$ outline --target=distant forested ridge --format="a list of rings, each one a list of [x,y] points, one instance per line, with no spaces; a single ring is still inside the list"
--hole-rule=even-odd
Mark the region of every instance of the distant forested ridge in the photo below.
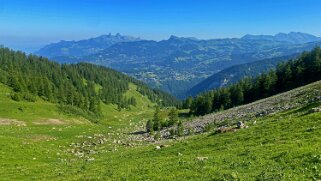
[[[7,48],[0,47],[0,82],[12,88],[15,93],[11,96],[13,100],[20,101],[18,100],[34,101],[39,97],[44,100],[54,103],[73,106],[88,111],[95,113],[100,113],[100,103],[111,104],[116,104],[123,109],[131,105],[135,105],[136,101],[134,97],[125,97],[124,94],[129,88],[129,83],[134,83],[137,87],[137,91],[146,96],[153,102],[157,103],[162,106],[170,106],[175,105],[179,102],[170,95],[155,89],[151,89],[143,83],[130,77],[111,69],[101,66],[86,63],[72,64],[60,64],[52,62],[45,58],[32,55],[27,55],[23,52],[13,51]]]
[[[238,65],[233,66],[216,73],[202,81],[196,85],[186,92],[186,96],[195,96],[203,92],[209,91],[213,89],[224,87],[226,87],[233,84],[246,77],[255,77],[261,74],[262,73],[267,72],[271,70],[276,68],[276,66],[280,63],[296,57],[301,54],[297,53],[292,55],[279,57],[270,59],[266,59],[254,62]]]
[[[321,51],[320,47],[316,47],[313,51],[303,53],[296,59],[291,60],[287,62],[281,63],[277,66],[276,70],[272,70],[255,78],[245,78],[236,83],[224,88],[217,89],[201,94],[194,98],[189,98],[185,100],[183,106],[191,109],[191,113],[198,115],[203,115],[220,110],[248,103],[274,95],[278,93],[290,90],[297,87],[302,86],[321,79]]]

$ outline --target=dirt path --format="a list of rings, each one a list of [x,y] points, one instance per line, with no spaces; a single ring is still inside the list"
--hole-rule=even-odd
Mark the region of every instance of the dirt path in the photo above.
[[[17,121],[19,120],[14,119],[0,118],[0,126],[11,125],[22,126],[26,126],[26,123],[22,121]]]

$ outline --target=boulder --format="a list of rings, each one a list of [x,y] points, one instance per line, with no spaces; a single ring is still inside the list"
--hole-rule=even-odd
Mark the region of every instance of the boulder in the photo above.
[[[242,121],[238,121],[237,124],[237,128],[240,129],[244,128],[245,126],[243,122]]]
[[[310,113],[321,112],[321,108],[319,107],[314,107],[316,108],[312,108],[310,111]]]

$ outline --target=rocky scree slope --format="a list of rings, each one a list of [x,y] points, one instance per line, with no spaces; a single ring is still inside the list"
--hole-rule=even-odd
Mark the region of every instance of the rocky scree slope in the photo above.
[[[240,106],[233,108],[220,112],[210,114],[200,117],[198,117],[191,121],[184,122],[185,134],[190,130],[194,130],[194,133],[199,133],[206,132],[206,127],[210,125],[218,126],[222,126],[235,125],[239,121],[245,122],[254,120],[260,117],[278,113],[287,110],[298,108],[309,104],[316,103],[321,101],[321,81],[320,81],[301,87],[267,98],[245,105]],[[170,135],[170,129],[174,128],[168,128],[161,131],[161,136],[164,138],[168,138]]]

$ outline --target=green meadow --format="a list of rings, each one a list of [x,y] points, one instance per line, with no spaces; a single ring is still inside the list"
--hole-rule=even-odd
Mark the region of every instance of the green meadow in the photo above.
[[[317,103],[293,110],[289,110],[275,115],[260,118],[247,122],[248,128],[232,132],[217,134],[213,132],[197,135],[182,137],[176,140],[163,140],[155,142],[149,142],[138,140],[131,140],[128,132],[142,128],[147,119],[152,117],[154,106],[147,98],[139,94],[133,85],[125,95],[134,96],[137,100],[137,106],[127,110],[117,110],[117,106],[111,105],[102,105],[103,114],[98,124],[93,123],[78,115],[64,114],[53,104],[38,100],[34,103],[12,101],[9,96],[11,90],[5,86],[1,84],[0,95],[0,115],[3,124],[6,119],[18,121],[10,124],[0,126],[0,180],[125,180],[321,180],[321,113],[309,113],[310,108],[320,106]],[[155,148],[163,144],[161,149]]]

